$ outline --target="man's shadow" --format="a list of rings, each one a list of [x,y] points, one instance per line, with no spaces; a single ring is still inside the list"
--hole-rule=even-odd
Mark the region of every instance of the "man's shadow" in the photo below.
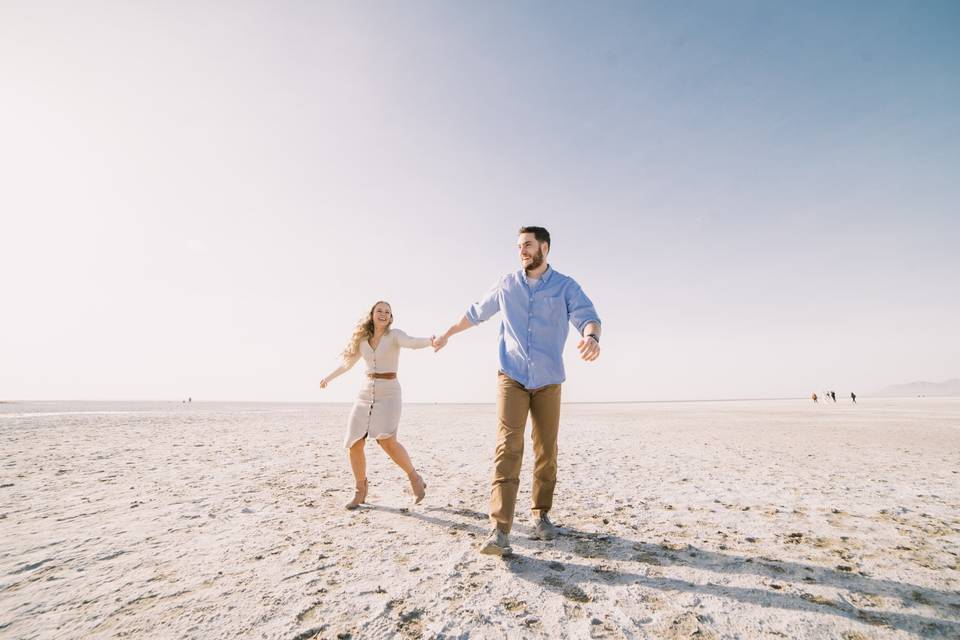
[[[879,626],[887,626],[928,637],[938,635],[950,638],[960,637],[960,594],[818,566],[769,558],[715,552],[688,545],[682,548],[632,540],[611,534],[583,531],[560,525],[558,538],[551,543],[529,540],[527,527],[515,527],[511,537],[511,545],[522,552],[504,560],[505,568],[517,577],[576,601],[589,601],[589,595],[581,585],[621,586],[635,584],[658,590],[670,590],[728,598],[761,606],[832,614]],[[680,566],[723,574],[753,574],[774,580],[770,590],[723,585],[710,582],[703,584],[639,572],[624,572],[613,566],[604,566],[603,560],[632,563],[638,568]],[[445,507],[430,508],[425,512],[366,504],[367,509],[409,517],[446,530],[459,530],[483,537],[489,532],[488,515],[470,509]],[[847,592],[894,599],[909,607],[921,604],[934,608],[942,619],[917,614],[869,610],[845,598],[825,598],[805,592],[799,594],[783,592],[786,583],[827,585]],[[521,550],[539,551],[544,549],[581,558],[587,562],[544,560]]]

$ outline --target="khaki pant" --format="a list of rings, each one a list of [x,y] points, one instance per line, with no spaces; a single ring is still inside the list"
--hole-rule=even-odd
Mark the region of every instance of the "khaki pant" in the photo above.
[[[557,444],[561,398],[561,384],[556,384],[534,389],[528,389],[501,372],[498,377],[498,391],[497,398],[499,423],[492,478],[490,516],[494,526],[506,533],[510,532],[514,517],[524,445],[524,430],[529,412],[532,420],[532,440],[535,457],[532,491],[532,509],[535,517],[551,508],[557,473]]]

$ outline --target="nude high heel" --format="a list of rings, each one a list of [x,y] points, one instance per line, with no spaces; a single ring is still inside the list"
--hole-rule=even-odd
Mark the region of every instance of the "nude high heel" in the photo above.
[[[363,504],[366,500],[368,488],[368,480],[365,479],[357,483],[356,490],[353,499],[344,506],[348,510],[354,510],[358,508],[360,504]]]

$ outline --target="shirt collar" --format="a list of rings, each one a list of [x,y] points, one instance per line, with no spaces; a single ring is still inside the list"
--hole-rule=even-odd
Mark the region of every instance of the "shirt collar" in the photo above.
[[[552,268],[548,262],[547,268],[540,277],[539,282],[544,285],[548,282],[553,272]],[[520,274],[523,281],[529,286],[530,282],[527,276],[525,269],[521,269]]]

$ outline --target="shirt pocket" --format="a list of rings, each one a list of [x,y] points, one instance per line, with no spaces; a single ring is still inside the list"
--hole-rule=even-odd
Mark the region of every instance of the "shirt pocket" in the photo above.
[[[563,296],[556,296],[554,297],[545,297],[542,299],[543,303],[542,307],[545,317],[550,324],[564,324],[566,317],[566,305]]]

